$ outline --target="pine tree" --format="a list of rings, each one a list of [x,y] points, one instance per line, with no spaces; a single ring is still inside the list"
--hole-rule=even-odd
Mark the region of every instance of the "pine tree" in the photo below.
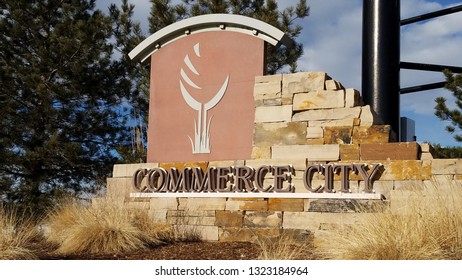
[[[180,4],[173,5],[170,0],[151,0],[152,4],[150,19],[150,32],[153,33],[168,25],[185,18],[204,14],[217,13],[229,13],[242,15],[258,19],[274,26],[289,35],[292,39],[296,39],[299,35],[302,29],[301,25],[295,25],[295,20],[305,18],[310,12],[305,0],[299,0],[298,4],[294,7],[290,6],[279,12],[277,1],[273,0],[190,0],[185,0]],[[301,43],[295,41],[295,44],[289,48],[282,47],[277,50],[272,46],[267,43],[267,74],[273,74],[287,66],[291,72],[296,71],[297,65],[297,61],[303,53],[303,47]]]
[[[117,158],[114,152],[115,147],[127,142],[127,132],[124,114],[124,105],[132,96],[132,83],[128,76],[126,62],[115,58],[114,28],[123,24],[114,22],[113,18],[94,9],[95,0],[0,0],[0,159],[0,198],[4,201],[32,206],[34,211],[41,211],[57,193],[77,194],[94,191],[100,180],[108,175]]]
[[[436,104],[435,109],[435,115],[442,120],[451,122],[451,125],[446,126],[446,130],[453,135],[454,139],[459,142],[462,142],[462,81],[462,74],[454,74],[449,71],[445,71],[444,73],[446,77],[446,88],[451,91],[456,100],[455,102],[456,108],[450,110],[446,103],[447,100],[443,97],[439,97],[435,99]]]

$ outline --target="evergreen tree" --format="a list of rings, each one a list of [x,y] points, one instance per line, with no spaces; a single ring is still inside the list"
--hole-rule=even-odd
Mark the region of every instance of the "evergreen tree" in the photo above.
[[[219,13],[229,13],[242,15],[254,18],[265,22],[274,26],[289,35],[292,39],[296,39],[299,35],[302,29],[301,25],[295,25],[295,20],[305,18],[310,12],[305,0],[299,0],[298,4],[294,7],[290,6],[279,12],[277,1],[273,0],[190,0],[185,0],[180,4],[173,5],[170,0],[151,0],[152,4],[150,23],[150,32],[154,33],[162,28],[179,20],[190,17],[204,14]],[[272,45],[267,44],[267,74],[273,74],[281,70],[284,66],[289,66],[291,72],[295,72],[297,67],[297,61],[303,53],[303,47],[301,43],[297,42],[289,49],[283,46],[276,51]]]
[[[124,105],[132,96],[132,83],[129,78],[125,61],[114,59],[115,50],[114,31],[123,24],[95,9],[95,0],[0,0],[0,148],[0,198],[4,201],[29,205],[39,212],[57,193],[68,193],[77,194],[94,191],[100,179],[108,176],[117,158],[113,152],[116,147],[127,142],[127,132],[124,116]]]
[[[459,142],[462,142],[462,81],[462,74],[454,74],[449,71],[445,71],[444,73],[446,77],[446,88],[451,91],[456,100],[455,102],[456,108],[450,110],[446,103],[447,100],[443,97],[439,97],[435,99],[436,104],[435,109],[435,115],[442,120],[451,122],[451,125],[446,126],[446,130],[453,135],[454,139]]]

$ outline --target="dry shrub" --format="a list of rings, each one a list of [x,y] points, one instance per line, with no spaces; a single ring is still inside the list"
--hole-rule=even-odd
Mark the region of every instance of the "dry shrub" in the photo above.
[[[5,209],[0,206],[0,259],[4,260],[21,259],[36,259],[37,257],[33,249],[33,243],[41,239],[41,235],[37,229],[35,222],[29,217],[24,214],[18,213],[15,209],[11,208]]]
[[[259,246],[261,251],[258,260],[292,260],[309,259],[312,249],[312,243],[306,240],[302,241],[294,237],[294,235],[287,232],[283,232],[279,237],[273,238],[258,235],[256,241]]]
[[[49,220],[50,232],[47,240],[57,243],[59,247],[57,251],[62,254],[83,253],[97,253],[101,254],[112,253],[125,253],[157,245],[161,243],[156,236],[156,227],[148,217],[147,210],[131,210],[124,206],[124,204],[114,199],[107,198],[98,200],[93,206],[89,207],[83,206],[73,202],[67,203],[62,207],[52,214]]]
[[[450,186],[442,186],[433,180],[433,186],[422,189],[412,188],[406,207],[397,211],[386,209],[381,212],[371,213],[364,215],[364,219],[358,224],[349,226],[325,236],[319,243],[319,249],[322,254],[331,259],[401,260],[462,259],[462,186],[447,179]]]

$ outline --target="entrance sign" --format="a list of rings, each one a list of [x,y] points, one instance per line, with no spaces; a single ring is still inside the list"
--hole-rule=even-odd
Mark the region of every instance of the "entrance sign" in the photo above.
[[[147,162],[167,162],[212,161],[246,159],[251,158],[255,112],[253,92],[255,77],[265,75],[265,42],[278,46],[282,44],[290,45],[291,40],[281,31],[259,20],[237,15],[221,14],[212,14],[190,18],[173,24],[153,34],[137,46],[129,55],[134,60],[146,61],[150,57],[151,61],[149,125],[148,132]]]

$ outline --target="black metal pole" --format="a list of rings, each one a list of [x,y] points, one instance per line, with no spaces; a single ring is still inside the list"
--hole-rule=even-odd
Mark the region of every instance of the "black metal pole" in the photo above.
[[[399,82],[400,42],[400,0],[363,0],[363,23],[362,76],[362,94],[364,102],[369,105],[382,119],[386,124],[390,124],[395,132],[399,133],[400,111],[400,86]]]

